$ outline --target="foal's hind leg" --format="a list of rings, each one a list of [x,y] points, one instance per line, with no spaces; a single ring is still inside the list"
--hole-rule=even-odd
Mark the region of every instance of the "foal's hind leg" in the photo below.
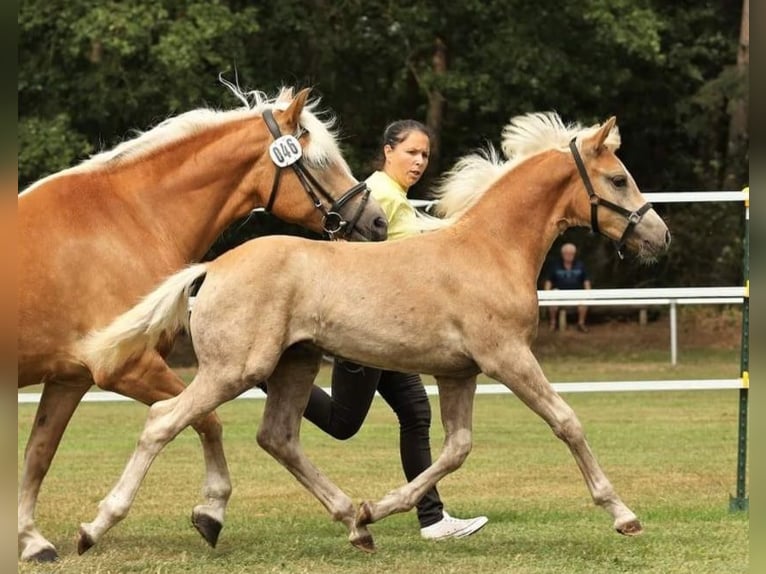
[[[223,526],[225,510],[231,493],[231,483],[222,443],[222,427],[218,417],[214,412],[205,415],[192,423],[192,427],[198,434],[201,441],[206,468],[205,481],[202,492],[206,502],[195,507],[192,512],[192,523],[201,535],[212,547],[216,546],[218,536]],[[184,383],[168,366],[162,357],[151,350],[112,379],[95,381],[100,387],[138,400],[148,405],[176,396],[185,389]]]
[[[578,465],[595,504],[603,508],[613,517],[614,527],[619,533],[626,535],[636,535],[642,533],[642,526],[634,513],[622,502],[594,456],[585,437],[582,426],[573,410],[555,391],[545,377],[536,359],[528,348],[522,348],[513,353],[505,353],[504,356],[513,356],[513,361],[502,361],[490,360],[479,364],[487,375],[503,383],[521,400],[548,423],[556,436],[567,444]]]
[[[442,478],[460,467],[470,452],[472,445],[472,422],[473,400],[476,388],[476,378],[460,379],[450,379],[443,377],[437,377],[441,415],[445,436],[443,448],[438,458],[425,470],[409,483],[388,493],[377,503],[365,502],[359,508],[356,521],[358,527],[377,521],[391,514],[407,511],[414,507],[424,494]]]
[[[257,436],[259,445],[290,471],[302,485],[306,488],[324,505],[334,520],[343,522],[349,530],[349,542],[365,551],[374,551],[374,543],[371,535],[366,527],[358,528],[354,525],[355,510],[351,499],[316,467],[303,452],[299,441],[300,425],[321,360],[321,352],[305,345],[288,349],[268,381],[268,393],[263,417]]]
[[[146,423],[135,450],[116,485],[100,503],[97,516],[92,523],[82,523],[78,537],[78,553],[82,554],[91,547],[113,526],[126,516],[134,500],[141,483],[155,458],[164,446],[172,440],[186,427],[210,413],[221,404],[234,398],[249,386],[250,382],[241,377],[241,369],[234,365],[228,372],[217,364],[214,369],[200,369],[188,387],[176,397],[155,403],[150,408]]]

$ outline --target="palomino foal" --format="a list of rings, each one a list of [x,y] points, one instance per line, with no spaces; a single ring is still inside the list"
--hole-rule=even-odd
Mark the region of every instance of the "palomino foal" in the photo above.
[[[194,110],[168,120],[153,129],[75,167],[47,177],[18,195],[20,277],[19,282],[18,387],[43,383],[43,391],[25,453],[24,469],[19,482],[18,543],[23,560],[51,561],[57,558],[57,550],[35,527],[34,512],[40,488],[65,429],[80,400],[93,383],[149,405],[180,393],[185,385],[163,360],[173,338],[169,337],[128,366],[95,380],[79,350],[83,335],[112,321],[169,274],[201,258],[226,226],[258,207],[265,207],[281,218],[321,232],[353,239],[385,239],[387,226],[384,213],[370,197],[367,188],[353,177],[338,148],[329,120],[322,121],[313,111],[317,104],[307,102],[308,88],[294,97],[287,88],[273,101],[256,92],[238,95],[246,108],[221,112],[205,109]],[[220,422],[213,412],[192,423],[202,442],[206,467],[205,503],[194,510],[195,523],[207,541],[215,545],[230,487],[221,441]]]
[[[390,514],[409,510],[433,484],[462,465],[471,448],[472,406],[479,371],[499,381],[542,418],[571,450],[594,502],[608,512],[617,531],[628,536],[642,532],[639,520],[618,496],[591,451],[577,416],[547,381],[530,349],[538,327],[537,279],[545,257],[557,235],[570,226],[589,226],[649,261],[667,249],[671,238],[665,224],[642,196],[629,172],[613,153],[619,143],[614,117],[596,128],[565,127],[555,114],[532,114],[514,119],[504,132],[503,147],[510,160],[503,165],[495,157],[471,156],[461,161],[445,182],[441,203],[447,213],[441,229],[402,240],[380,244],[333,244],[276,236],[253,240],[206,264],[192,266],[176,274],[110,326],[88,339],[84,353],[95,372],[111,372],[152,346],[164,332],[174,332],[187,320],[189,285],[203,279],[189,323],[200,366],[194,381],[177,397],[153,405],[136,449],[117,484],[101,503],[95,521],[81,525],[78,548],[83,551],[95,544],[110,527],[126,516],[144,475],[161,448],[194,420],[260,382],[268,380],[269,391],[257,441],[315,495],[335,519],[347,525],[350,542],[366,550],[375,549],[368,525]],[[309,461],[300,447],[298,428],[323,351],[374,367],[431,374],[436,377],[445,436],[444,448],[431,467],[407,484],[356,510],[350,499]],[[397,312],[406,301],[406,312]]]

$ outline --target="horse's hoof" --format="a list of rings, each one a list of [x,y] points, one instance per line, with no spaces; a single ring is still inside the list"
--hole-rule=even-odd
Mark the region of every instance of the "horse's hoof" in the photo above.
[[[218,540],[218,538],[223,526],[219,521],[214,519],[207,515],[203,514],[198,514],[192,513],[192,524],[208,544],[213,548],[215,548]]]
[[[358,527],[363,527],[373,522],[371,504],[367,501],[363,501],[360,505],[357,510],[355,524]]]
[[[635,536],[639,535],[643,533],[643,527],[638,519],[633,519],[620,526],[616,528],[617,532],[623,535],[628,536]]]
[[[372,553],[376,552],[376,549],[373,538],[371,534],[368,533],[355,539],[350,540],[351,544],[357,548],[363,551],[368,553]]]
[[[82,528],[79,529],[77,544],[77,549],[78,555],[82,555],[88,550],[95,545],[95,542],[89,534]]]
[[[29,561],[40,563],[48,563],[57,561],[59,558],[57,551],[53,548],[44,548],[28,558]]]

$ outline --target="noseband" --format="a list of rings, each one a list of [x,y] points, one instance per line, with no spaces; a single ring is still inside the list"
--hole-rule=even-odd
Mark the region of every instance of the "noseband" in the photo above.
[[[614,241],[619,257],[623,258],[623,250],[628,236],[643,217],[652,207],[651,203],[647,202],[637,210],[631,211],[623,207],[598,196],[595,192],[576,144],[576,137],[570,141],[569,146],[574,158],[577,168],[589,197],[591,209],[591,228],[594,233],[600,233],[606,237],[600,230],[598,222],[598,206],[602,205],[626,217],[628,223],[622,235],[618,241]]]
[[[347,237],[355,227],[368,201],[370,194],[370,190],[364,182],[358,183],[336,200],[314,177],[301,161],[302,155],[300,145],[295,137],[291,135],[283,136],[271,110],[265,110],[262,117],[275,140],[270,147],[270,155],[277,168],[275,174],[271,192],[265,211],[270,212],[275,202],[279,186],[280,176],[284,167],[292,167],[313,204],[323,214],[322,223],[323,229],[330,239],[343,238]],[[343,219],[341,211],[346,203],[350,202],[357,194],[362,194],[359,207],[350,220]],[[329,210],[324,205],[317,192],[331,203]]]

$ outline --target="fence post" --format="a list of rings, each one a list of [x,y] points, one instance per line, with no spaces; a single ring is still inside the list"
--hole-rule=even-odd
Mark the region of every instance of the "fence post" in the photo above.
[[[743,189],[745,196],[745,227],[743,245],[743,267],[745,294],[743,300],[742,313],[741,373],[744,387],[739,390],[738,444],[736,494],[730,497],[729,505],[730,511],[746,511],[749,507],[749,500],[746,490],[747,433],[749,389],[749,186]]]
[[[671,364],[675,366],[677,363],[677,299],[671,299],[669,311],[670,325]]]

